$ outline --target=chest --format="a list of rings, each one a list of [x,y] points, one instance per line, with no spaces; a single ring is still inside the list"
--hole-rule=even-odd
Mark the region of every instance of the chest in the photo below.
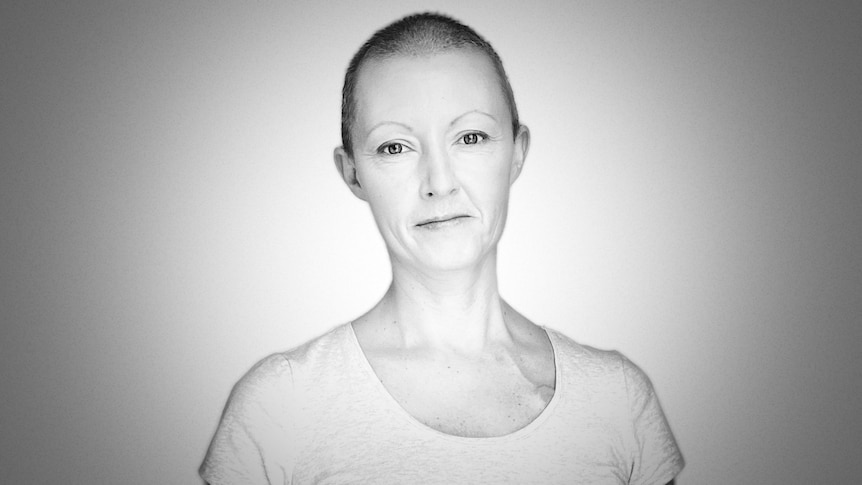
[[[614,422],[595,416],[576,406],[583,403],[555,399],[540,422],[530,432],[496,438],[469,438],[446,436],[419,425],[412,425],[401,416],[394,416],[390,410],[379,407],[376,413],[367,413],[372,402],[379,402],[379,394],[367,389],[368,402],[352,406],[353,412],[340,412],[329,415],[322,421],[332,432],[317,432],[298,460],[295,483],[382,483],[449,484],[453,483],[582,484],[627,484],[631,463],[624,458],[630,454],[619,439]]]
[[[528,369],[518,363],[504,358],[475,360],[454,358],[443,359],[401,358],[394,356],[379,356],[368,358],[376,375],[388,393],[406,413],[426,426],[451,435],[475,437],[503,436],[526,426],[538,417],[549,403],[554,393],[554,375],[553,362],[544,372]]]

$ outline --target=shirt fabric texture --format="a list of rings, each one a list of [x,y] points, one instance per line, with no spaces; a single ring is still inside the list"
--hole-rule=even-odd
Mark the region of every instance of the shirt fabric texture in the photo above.
[[[554,396],[538,417],[526,426],[505,436],[473,438],[450,435],[426,426],[408,414],[386,390],[365,357],[350,324],[344,324],[292,351],[272,355],[259,362],[234,387],[199,473],[209,484],[504,484],[667,484],[685,465],[647,375],[618,352],[598,350],[578,344],[556,331],[546,329],[554,350],[556,376]]]

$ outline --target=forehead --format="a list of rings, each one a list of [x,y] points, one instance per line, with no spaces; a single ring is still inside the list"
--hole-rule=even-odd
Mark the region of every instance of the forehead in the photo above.
[[[491,60],[484,53],[471,49],[458,49],[422,56],[404,55],[367,61],[359,72],[356,89],[357,123],[372,122],[381,118],[392,117],[407,118],[396,121],[404,121],[437,115],[456,115],[463,111],[474,109],[492,111],[494,115],[508,118],[505,95],[498,75]]]

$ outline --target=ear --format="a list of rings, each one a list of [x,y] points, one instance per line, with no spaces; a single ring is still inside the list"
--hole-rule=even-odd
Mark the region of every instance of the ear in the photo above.
[[[515,136],[514,143],[514,147],[512,159],[512,164],[510,170],[510,185],[513,184],[520,174],[528,152],[530,143],[530,133],[528,127],[525,125],[520,125],[518,131]]]
[[[348,155],[346,150],[340,146],[334,149],[334,161],[337,169],[343,180],[353,193],[357,197],[362,200],[367,200],[365,192],[358,179],[355,163],[352,157]]]

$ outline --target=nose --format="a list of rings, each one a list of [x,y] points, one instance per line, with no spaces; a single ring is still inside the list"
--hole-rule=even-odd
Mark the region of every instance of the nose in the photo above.
[[[453,194],[457,192],[460,187],[453,169],[452,162],[448,153],[445,149],[432,149],[425,153],[422,160],[422,165],[424,172],[420,189],[422,198],[442,197]]]

